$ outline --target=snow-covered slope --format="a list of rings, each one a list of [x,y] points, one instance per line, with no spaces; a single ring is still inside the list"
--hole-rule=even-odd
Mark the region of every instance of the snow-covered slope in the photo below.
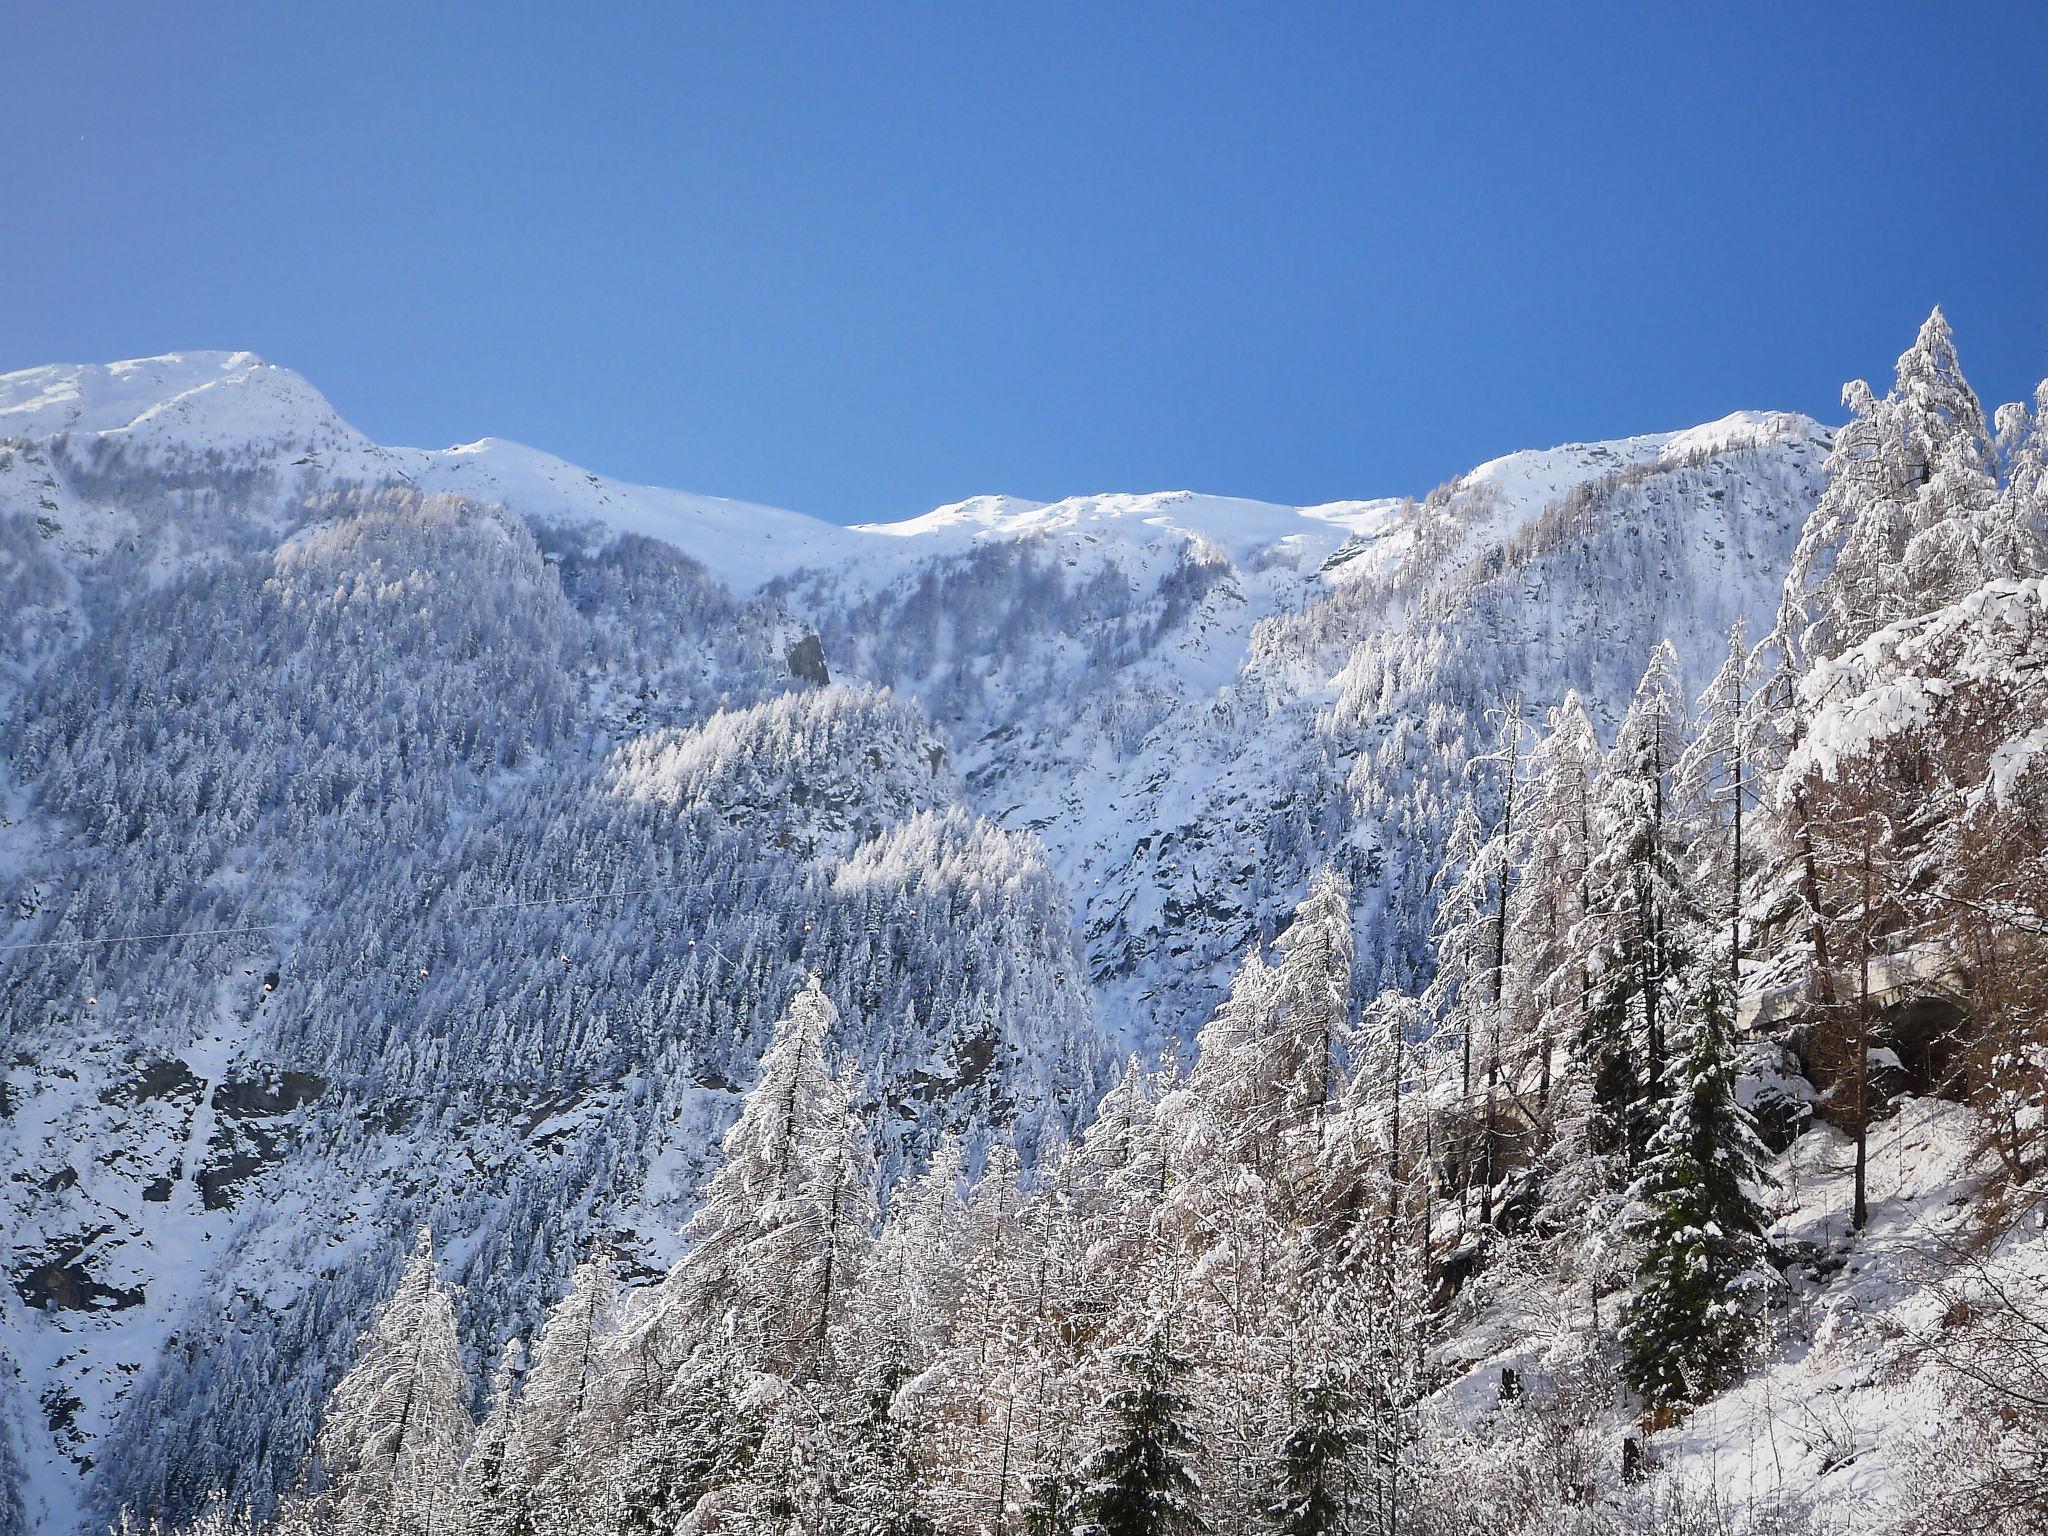
[[[792,512],[620,483],[499,439],[434,451],[372,444],[299,376],[238,352],[0,375],[0,947],[0,988],[0,1228],[9,1234],[0,1415],[21,1436],[44,1531],[125,1500],[190,1499],[219,1482],[259,1494],[285,1476],[403,1225],[426,1216],[468,1234],[450,1259],[467,1287],[466,1338],[523,1329],[585,1237],[602,1232],[656,1264],[772,1014],[807,968],[821,970],[888,1118],[890,1156],[914,1160],[938,1127],[1017,1119],[1050,1136],[1089,1102],[1107,1038],[1150,1046],[1193,1027],[1235,957],[1293,904],[1313,863],[1334,857],[1359,890],[1362,990],[1414,970],[1430,914],[1430,862],[1491,708],[1512,692],[1537,708],[1571,685],[1611,710],[1663,633],[1702,671],[1729,619],[1765,611],[1816,488],[1825,433],[1803,418],[1749,413],[1693,430],[1506,455],[1432,493],[1296,508],[1182,492],[969,501],[900,521],[846,529]],[[233,1404],[252,1381],[282,1381],[258,1452]]]
[[[1852,1140],[1819,1120],[1769,1162],[1769,1247],[1784,1280],[1756,1364],[1740,1383],[1676,1423],[1647,1433],[1639,1414],[1578,1385],[1599,1345],[1581,1294],[1562,1295],[1555,1280],[1498,1268],[1463,1298],[1462,1318],[1440,1345],[1451,1379],[1423,1408],[1436,1432],[1455,1424],[1469,1436],[1474,1480],[1529,1453],[1544,1433],[1583,1443],[1596,1465],[1614,1465],[1624,1440],[1640,1446],[1640,1463],[1696,1490],[1715,1490],[1733,1529],[1799,1528],[1791,1517],[1814,1517],[1817,1530],[1885,1530],[1887,1516],[1902,1514],[1954,1426],[1953,1384],[1942,1379],[1972,1308],[1997,1320],[1987,1296],[2027,1310],[2048,1283],[2048,1232],[2033,1218],[2001,1222],[1987,1193],[2002,1181],[1969,1108],[1951,1101],[1902,1098],[1870,1132],[1870,1225],[1859,1235],[1849,1229]],[[1503,1401],[1504,1378],[1519,1384],[1515,1401]]]

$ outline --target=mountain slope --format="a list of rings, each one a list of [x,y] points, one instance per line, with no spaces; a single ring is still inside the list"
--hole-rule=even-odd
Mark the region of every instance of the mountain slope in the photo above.
[[[1736,612],[1763,613],[1816,487],[1825,434],[1802,418],[1747,415],[1686,432],[1508,455],[1429,495],[1300,509],[1178,492],[1032,503],[985,497],[900,522],[845,529],[776,509],[621,484],[496,439],[444,451],[381,447],[350,428],[304,379],[239,352],[0,375],[0,824],[1,1224],[17,1238],[0,1317],[20,1378],[4,1381],[43,1530],[124,1502],[185,1504],[217,1485],[260,1496],[289,1476],[322,1395],[413,1220],[458,1232],[467,1339],[524,1331],[584,1241],[606,1235],[636,1264],[659,1265],[771,1018],[812,969],[843,1011],[841,1048],[865,1068],[891,1166],[917,1161],[938,1132],[1019,1120],[1029,1147],[1059,1136],[1091,1103],[1109,1041],[1152,1049],[1200,1020],[1228,966],[1294,903],[1314,862],[1335,857],[1360,891],[1361,991],[1417,969],[1431,912],[1428,870],[1493,706],[1515,691],[1533,708],[1573,685],[1611,714],[1661,632],[1701,667]]]

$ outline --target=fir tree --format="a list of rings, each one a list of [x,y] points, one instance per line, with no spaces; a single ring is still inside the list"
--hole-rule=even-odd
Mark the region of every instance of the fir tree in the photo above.
[[[1629,1223],[1641,1246],[1637,1289],[1622,1324],[1626,1381],[1654,1405],[1698,1405],[1736,1376],[1755,1330],[1761,1292],[1767,1281],[1762,1252],[1766,1217],[1755,1190],[1770,1181],[1755,1121],[1736,1098],[1736,1066],[1730,1047],[1727,993],[1718,978],[1708,978],[1692,994],[1685,1040],[1645,1163],[1631,1194],[1639,1206]]]
[[[1117,1351],[1113,1365],[1124,1381],[1104,1402],[1104,1443],[1081,1465],[1082,1536],[1189,1536],[1207,1529],[1200,1510],[1200,1490],[1192,1468],[1200,1445],[1189,1421],[1190,1402],[1177,1388],[1190,1363],[1171,1351],[1161,1329],[1142,1345]]]
[[[1335,1382],[1315,1379],[1301,1391],[1295,1425],[1280,1446],[1275,1474],[1277,1496],[1265,1511],[1277,1536],[1332,1536],[1346,1529],[1354,1495],[1350,1462],[1359,1440],[1351,1397]]]

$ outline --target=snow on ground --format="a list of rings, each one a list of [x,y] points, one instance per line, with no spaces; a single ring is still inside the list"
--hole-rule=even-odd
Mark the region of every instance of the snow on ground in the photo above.
[[[1646,1437],[1650,1460],[1695,1486],[1713,1485],[1738,1506],[1811,1505],[1848,1520],[1845,1529],[1866,1529],[1909,1487],[1915,1456],[1946,1413],[1934,1369],[1920,1361],[1916,1347],[1943,1334],[1947,1301],[1940,1287],[1968,1269],[1983,1235],[1981,1193],[1994,1171],[1993,1160],[1979,1152],[1971,1110],[1943,1100],[1906,1098],[1870,1131],[1869,1224],[1860,1237],[1850,1230],[1854,1141],[1820,1122],[1774,1160],[1772,1248],[1793,1255],[1759,1364],[1738,1384],[1679,1424]],[[1492,1411],[1504,1367],[1532,1385],[1544,1381],[1543,1329],[1531,1320],[1552,1303],[1504,1292],[1490,1299],[1443,1347],[1465,1365],[1440,1394],[1469,1423]],[[2048,1288],[2048,1235],[2032,1222],[2006,1237],[1990,1260],[2006,1272],[2028,1272],[2035,1292]],[[1642,1435],[1641,1427],[1617,1409],[1609,1424],[1617,1463],[1623,1438]]]
[[[1180,491],[1076,496],[1052,503],[1037,503],[1004,496],[977,497],[901,521],[856,525],[854,532],[896,539],[914,539],[931,552],[954,552],[976,539],[1041,536],[1137,544],[1205,542],[1242,566],[1277,548],[1295,548],[1320,561],[1348,538],[1376,532],[1399,500],[1349,501],[1310,507],[1297,507]]]

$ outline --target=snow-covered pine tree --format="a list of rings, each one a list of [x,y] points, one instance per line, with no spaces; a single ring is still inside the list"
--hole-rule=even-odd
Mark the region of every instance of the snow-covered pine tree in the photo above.
[[[1756,1192],[1770,1181],[1756,1123],[1737,1098],[1728,991],[1719,970],[1705,969],[1686,995],[1680,1050],[1641,1172],[1630,1193],[1637,1206],[1629,1225],[1641,1248],[1636,1287],[1622,1324],[1626,1380],[1650,1402],[1660,1406],[1696,1405],[1723,1388],[1736,1375],[1753,1336],[1768,1275],[1762,1246],[1767,1219]]]
[[[1902,457],[1912,491],[1908,538],[1901,564],[1909,589],[1900,595],[1900,617],[1942,606],[1975,589],[1996,570],[1998,556],[1986,543],[1994,526],[1998,495],[1993,440],[1981,403],[1963,375],[1950,327],[1937,307],[1899,364],[1894,394],[1899,403],[1897,422],[1903,441]]]
[[[470,1384],[461,1362],[451,1294],[439,1278],[430,1231],[422,1226],[394,1292],[360,1342],[357,1360],[330,1395],[315,1450],[314,1514],[335,1536],[437,1536],[455,1529],[459,1506],[459,1474],[474,1428],[468,1409]]]
[[[763,1439],[766,1406],[759,1393],[761,1379],[743,1358],[738,1339],[730,1332],[701,1341],[681,1366],[672,1372],[659,1399],[630,1419],[614,1456],[608,1458],[608,1472],[616,1485],[616,1536],[669,1536],[700,1508],[716,1507],[721,1491],[739,1483]]]
[[[1190,1419],[1190,1403],[1178,1388],[1191,1363],[1170,1348],[1163,1325],[1155,1325],[1145,1340],[1114,1352],[1112,1363],[1116,1384],[1103,1403],[1101,1441],[1080,1467],[1081,1536],[1192,1536],[1207,1529],[1200,1507],[1201,1492],[1192,1468],[1200,1443]]]

